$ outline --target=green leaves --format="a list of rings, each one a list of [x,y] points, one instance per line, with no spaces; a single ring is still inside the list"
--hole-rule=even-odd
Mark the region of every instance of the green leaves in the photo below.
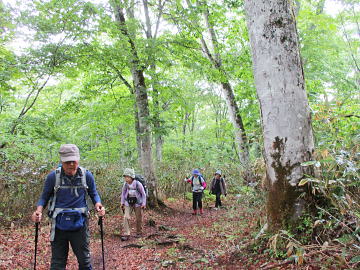
[[[314,165],[315,167],[319,168],[321,164],[320,163],[319,161],[313,160],[311,161],[309,161],[301,163],[301,166],[305,167]]]
[[[353,263],[359,263],[360,261],[360,254],[359,256],[355,256],[351,258],[350,262]]]

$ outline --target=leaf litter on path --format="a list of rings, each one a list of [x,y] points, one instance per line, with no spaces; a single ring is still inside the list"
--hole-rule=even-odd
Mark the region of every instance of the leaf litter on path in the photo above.
[[[305,268],[299,268],[295,264],[283,263],[273,259],[264,253],[265,248],[249,249],[248,245],[259,231],[258,225],[259,217],[264,214],[258,209],[252,211],[242,205],[238,205],[233,197],[226,200],[227,207],[217,210],[209,207],[204,210],[204,214],[193,216],[190,202],[179,200],[165,201],[167,207],[156,211],[152,210],[145,210],[143,217],[143,236],[139,238],[132,237],[127,241],[121,241],[122,223],[123,216],[119,214],[108,214],[104,219],[104,244],[106,269],[112,270],[121,269],[125,270],[190,269],[236,269],[257,270],[274,265],[276,269],[322,269],[308,264]],[[0,230],[0,270],[33,269],[35,228],[32,224],[26,227]],[[45,220],[40,227],[37,257],[37,270],[49,269],[51,254],[51,248],[49,240],[50,225]],[[91,240],[90,244],[93,269],[98,270],[102,269],[102,254],[100,234],[96,216],[91,216],[90,221]],[[75,255],[70,251],[66,270],[73,270],[78,269],[77,261]],[[135,216],[131,217],[132,233],[135,233]]]

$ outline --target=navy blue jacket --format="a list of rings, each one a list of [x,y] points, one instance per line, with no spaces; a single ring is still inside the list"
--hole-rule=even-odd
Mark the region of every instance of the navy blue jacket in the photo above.
[[[82,187],[81,176],[81,171],[79,167],[76,175],[72,179],[66,176],[64,177],[65,185],[74,186],[80,186],[77,189],[79,196],[76,196],[74,189],[68,188],[58,190],[56,199],[55,208],[81,208],[87,206],[86,201],[86,191],[88,193],[93,203],[100,203],[101,201],[100,197],[97,192],[94,177],[90,171],[86,171],[86,182],[88,187],[87,191]],[[55,171],[51,171],[46,178],[42,194],[38,202],[37,206],[42,206],[45,208],[51,196],[53,195],[56,178]],[[63,169],[60,176],[62,177],[64,176]],[[62,183],[62,180],[59,182]]]

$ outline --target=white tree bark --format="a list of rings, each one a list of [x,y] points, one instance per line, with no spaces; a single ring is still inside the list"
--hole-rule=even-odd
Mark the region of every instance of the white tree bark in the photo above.
[[[300,56],[295,17],[291,5],[292,1],[284,0],[245,0],[245,7],[252,51],[254,74],[256,87],[261,109],[266,168],[269,187],[268,208],[268,221],[270,226],[275,229],[288,222],[298,211],[295,206],[300,205],[297,199],[298,195],[297,183],[304,177],[305,169],[300,164],[305,161],[311,160],[314,149],[310,112],[305,87],[304,75]]]

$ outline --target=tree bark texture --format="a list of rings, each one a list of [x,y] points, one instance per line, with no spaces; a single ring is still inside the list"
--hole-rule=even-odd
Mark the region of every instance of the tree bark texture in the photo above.
[[[141,145],[141,166],[145,176],[148,182],[149,192],[149,204],[152,206],[157,206],[157,197],[155,177],[152,154],[151,135],[150,124],[148,121],[150,115],[149,112],[149,108],[147,91],[145,83],[145,79],[142,71],[137,69],[135,65],[131,70],[134,82],[136,97],[136,102],[138,110],[139,124],[140,135]]]
[[[151,21],[149,13],[149,4],[147,0],[143,0],[143,5],[145,16],[145,34],[151,49],[153,52],[149,54],[149,62],[151,71],[152,93],[154,107],[154,113],[153,122],[155,130],[153,133],[155,137],[156,157],[157,162],[162,162],[162,149],[164,141],[164,138],[161,132],[162,126],[161,121],[159,96],[160,94],[158,90],[158,79],[156,75],[155,53],[153,53],[156,46],[157,34],[159,26],[161,15],[162,17],[162,10],[165,4],[165,0],[163,3],[160,0],[158,3],[158,7],[159,13],[157,16],[155,27],[155,33],[153,34]]]
[[[303,178],[305,173],[311,174],[306,167],[301,167],[301,163],[312,159],[314,147],[310,112],[305,87],[305,83],[299,48],[295,17],[293,12],[292,1],[282,0],[245,0],[245,7],[252,51],[253,65],[255,81],[258,97],[260,103],[264,141],[265,159],[269,192],[267,206],[267,215],[270,229],[275,230],[290,222],[300,215],[303,205],[298,199],[299,191],[297,187],[299,180]]]
[[[248,147],[248,142],[243,123],[238,106],[236,102],[234,94],[230,83],[227,81],[221,83],[226,102],[230,116],[230,119],[234,127],[235,140],[239,157],[240,163],[246,170],[250,170],[249,166],[250,165],[250,161]],[[250,179],[246,179],[246,181],[250,181]],[[250,175],[250,171],[248,172]]]

